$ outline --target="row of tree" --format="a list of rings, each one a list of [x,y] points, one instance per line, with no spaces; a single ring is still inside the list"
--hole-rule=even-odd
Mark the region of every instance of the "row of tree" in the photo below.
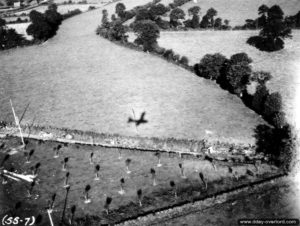
[[[214,54],[207,54],[201,59],[200,63],[195,65],[194,68],[197,75],[209,79],[214,80],[223,88],[241,97],[248,107],[254,110],[265,118],[269,122],[276,127],[280,128],[285,125],[284,114],[282,110],[282,101],[281,96],[278,92],[270,94],[265,83],[271,79],[270,73],[262,71],[256,72],[253,71],[251,66],[252,60],[246,53],[240,53],[232,55],[230,59],[228,59],[224,56],[218,53]],[[256,84],[256,91],[253,93],[249,93],[247,88],[250,83]]]
[[[258,9],[258,13],[259,17],[255,19],[247,19],[245,20],[245,24],[242,26],[237,26],[233,29],[245,29],[249,30],[254,29],[260,29],[267,25],[269,16],[268,14],[269,10],[273,11],[273,13],[280,14],[281,12],[279,11],[282,11],[282,19],[285,24],[289,27],[294,28],[300,28],[300,11],[296,14],[292,16],[289,16],[283,17],[283,12],[280,6],[273,6],[269,8],[267,5],[263,4]]]
[[[232,55],[229,59],[218,53],[214,54],[208,54],[203,57],[200,62],[193,67],[198,76],[216,81],[222,88],[240,96],[246,106],[257,112],[259,114],[268,122],[273,126],[264,125],[258,125],[255,129],[255,134],[257,150],[269,156],[271,161],[283,169],[287,171],[291,170],[292,159],[293,159],[295,148],[295,141],[296,139],[293,133],[292,128],[287,122],[283,108],[282,98],[279,92],[270,93],[265,83],[270,80],[272,77],[270,73],[262,71],[253,71],[251,66],[252,60],[246,53],[240,53]],[[249,90],[249,84],[253,84],[255,88],[254,92]]]
[[[228,29],[230,28],[228,20],[224,20],[224,24],[222,18],[219,17],[215,19],[217,12],[214,8],[209,8],[200,22],[200,7],[198,6],[191,7],[188,11],[188,15],[192,18],[185,20],[186,14],[179,6],[189,1],[186,0],[178,1],[174,0],[174,3],[170,3],[170,5],[166,6],[160,3],[158,5],[157,2],[150,5],[135,8],[135,10],[131,11],[124,11],[127,9],[123,3],[118,3],[116,6],[116,13],[121,20],[125,21],[134,17],[135,15],[135,21],[129,26],[133,28],[136,23],[143,20],[150,20],[156,23],[160,29],[179,28],[177,27],[185,28],[190,28],[197,29],[201,28],[205,29],[207,28],[222,29]],[[169,21],[162,18],[169,12]],[[112,20],[114,16],[113,15]]]

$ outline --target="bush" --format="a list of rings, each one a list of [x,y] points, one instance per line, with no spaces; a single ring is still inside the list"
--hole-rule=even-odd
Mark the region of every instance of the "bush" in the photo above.
[[[282,169],[287,172],[291,170],[293,162],[295,150],[296,146],[295,145],[296,139],[293,133],[290,125],[286,124],[281,128],[272,128],[266,125],[258,125],[255,129],[255,133],[254,137],[256,138],[256,151],[261,152],[265,154],[270,155],[271,159],[270,160]]]
[[[236,64],[244,62],[247,64],[249,64],[253,62],[253,61],[246,53],[242,52],[240,53],[239,53],[232,55],[230,59],[231,63],[232,64]]]
[[[173,57],[173,59],[176,63],[177,62],[180,60],[180,55],[179,54],[175,54]]]
[[[68,11],[68,13],[62,15],[64,21],[66,19],[82,13],[83,12],[79,9],[73,9],[75,10]]]
[[[159,16],[155,21],[155,22],[159,27],[160,28],[165,30],[170,28],[170,23],[168,21],[162,20]]]
[[[225,78],[222,78],[222,82],[227,86],[225,86],[229,91],[239,95],[240,95],[241,98],[244,92],[247,88],[247,84],[249,83],[251,72],[252,74],[252,69],[250,64],[252,60],[247,54],[242,52],[243,53],[239,53],[232,55],[225,69]]]
[[[159,32],[159,27],[153,21],[149,20],[141,20],[143,21],[139,21],[134,24],[133,30],[137,36],[135,43],[143,46],[144,51],[153,51],[157,45],[157,39],[159,36],[160,30]]]
[[[276,92],[271,94],[266,98],[266,100],[264,106],[264,116],[269,117],[278,112],[281,112],[282,110],[282,98],[280,94],[281,93]]]
[[[160,55],[163,55],[166,50],[165,48],[157,47],[155,50],[156,53]]]
[[[264,18],[264,21],[262,25],[262,29],[259,34],[259,36],[255,36],[251,37],[247,40],[247,44],[251,45],[257,48],[262,51],[266,51],[270,52],[279,50],[284,48],[284,38],[291,38],[291,29],[288,25],[284,19],[284,14],[282,10],[278,5],[275,5],[270,8],[265,7],[264,12],[267,12],[267,16],[263,14]]]
[[[257,112],[260,114],[263,114],[264,109],[264,105],[267,97],[269,96],[269,92],[266,86],[264,85],[259,85],[256,87],[256,91],[254,95],[253,94],[252,104],[252,108]]]
[[[252,74],[250,79],[252,80],[250,81],[254,81],[259,83],[260,84],[264,84],[272,78],[271,74],[269,72],[261,71],[256,71],[258,72],[253,72],[253,74]]]
[[[8,28],[4,27],[0,27],[0,50],[3,50],[13,48],[19,46],[23,46],[30,43],[23,37],[23,36],[17,33],[14,29]]]
[[[147,20],[151,20],[151,15],[146,8],[142,8],[138,10],[136,14],[135,21]]]
[[[188,66],[189,61],[187,57],[186,56],[182,56],[180,60],[180,63],[186,66]]]
[[[182,24],[178,21],[181,19],[184,19],[185,15],[185,13],[182,9],[178,8],[176,8],[172,10],[170,14],[170,24],[171,26],[176,28],[177,27]]]
[[[125,11],[124,13],[124,17],[122,21],[124,21],[124,22],[133,18],[136,14],[133,10],[129,10],[131,11]]]
[[[156,4],[158,5],[154,5],[150,7],[149,12],[149,13],[153,19],[157,16],[165,15],[164,14],[169,11],[168,10],[163,4]]]
[[[215,54],[207,54],[203,57],[198,65],[198,71],[200,76],[206,78],[206,79],[217,80],[221,74],[221,71],[224,66],[224,64],[226,61],[226,57],[221,54],[217,53]]]
[[[281,111],[282,112],[277,112],[272,115],[271,118],[271,124],[276,128],[281,128],[286,125],[285,114],[285,113]]]
[[[249,82],[249,79],[252,71],[250,65],[245,62],[241,62],[241,63],[234,64],[230,64],[227,69],[226,78],[230,87],[229,86],[230,91],[241,96],[242,96],[242,94],[246,89]]]
[[[284,44],[283,40],[279,38],[275,40],[272,40],[272,38],[257,36],[253,36],[249,38],[246,43],[253,46],[262,51],[272,52],[273,51],[277,51],[284,48]]]
[[[63,18],[62,15],[57,12],[57,6],[54,4],[50,4],[44,14],[38,12],[34,10],[30,12],[29,16],[32,23],[29,25],[26,31],[28,35],[32,35],[33,36],[35,40],[46,40],[54,36],[55,35],[58,28],[61,23]]]
[[[126,28],[122,23],[120,19],[118,19],[111,23],[111,26],[108,31],[108,38],[111,40],[127,42],[128,35],[127,37],[126,33],[127,29]]]
[[[172,60],[174,57],[174,51],[171,49],[169,49],[164,52],[163,57],[167,59],[168,60]]]

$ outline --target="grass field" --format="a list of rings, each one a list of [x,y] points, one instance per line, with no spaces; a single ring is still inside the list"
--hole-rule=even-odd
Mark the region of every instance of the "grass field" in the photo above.
[[[9,179],[8,183],[1,186],[1,210],[0,215],[13,211],[15,203],[20,201],[23,207],[17,211],[36,216],[40,213],[47,222],[46,209],[49,200],[55,192],[57,196],[55,201],[53,214],[55,221],[55,225],[59,222],[62,212],[65,194],[64,181],[66,172],[70,172],[68,183],[71,187],[68,199],[66,217],[70,215],[70,207],[76,204],[76,217],[80,218],[89,215],[98,216],[102,223],[112,223],[124,220],[129,217],[136,217],[141,214],[186,201],[191,201],[195,198],[205,197],[215,193],[273,175],[279,172],[276,168],[266,164],[257,165],[257,169],[252,165],[243,165],[236,163],[215,163],[216,171],[210,162],[206,160],[187,158],[180,158],[175,154],[170,155],[166,154],[161,155],[161,167],[157,167],[158,159],[153,152],[147,152],[111,149],[92,146],[74,145],[62,146],[58,158],[53,158],[56,152],[52,149],[60,144],[55,142],[48,142],[41,144],[34,140],[30,140],[25,152],[35,151],[28,164],[26,158],[23,153],[12,155],[4,165],[4,168],[19,173],[32,174],[31,166],[41,163],[38,173],[37,182],[33,189],[31,198],[27,196],[30,184],[26,182],[17,182]],[[20,139],[1,139],[1,144],[5,142],[5,148],[0,151],[0,160],[3,161],[5,150],[19,145]],[[84,189],[88,183],[91,187],[89,194],[91,201],[88,205],[84,203]],[[111,212],[107,215],[104,208],[105,201],[107,196],[113,198],[110,206]],[[142,189],[142,206],[139,205],[136,193],[137,189]],[[157,186],[153,186],[153,182],[150,172],[151,168],[155,169]],[[119,194],[121,177],[125,179],[124,189],[125,195]],[[94,169],[96,164],[100,164],[99,180],[95,180],[95,173]],[[177,200],[174,196],[174,192],[169,184],[172,179],[176,183]],[[66,171],[62,171],[63,161],[65,157],[69,158]],[[207,190],[199,176],[199,172],[202,172],[207,183]],[[131,161],[129,166],[130,174],[127,173],[125,162],[128,157]],[[179,162],[183,165],[185,178],[182,178]],[[93,151],[93,164],[90,164],[90,155]],[[247,169],[255,173],[251,176],[247,174]],[[233,168],[230,172],[228,166]],[[118,159],[121,154],[122,159]]]

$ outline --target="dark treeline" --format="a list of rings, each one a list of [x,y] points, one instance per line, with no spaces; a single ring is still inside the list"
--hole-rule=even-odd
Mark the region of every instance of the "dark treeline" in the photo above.
[[[264,27],[267,24],[269,15],[268,14],[268,13],[271,8],[271,11],[274,10],[274,6],[270,7],[270,8],[267,6],[263,4],[258,9],[258,15],[260,16],[255,19],[249,19],[245,20],[245,24],[241,26],[237,26],[232,29],[237,30],[251,30],[260,29]],[[289,27],[292,28],[300,28],[300,10],[297,14],[290,16],[282,17],[283,22]],[[277,9],[275,10],[281,11],[283,12],[281,8],[278,6],[276,6]],[[284,15],[282,12],[282,16]]]
[[[117,16],[122,22],[124,22],[135,17],[134,21],[130,24],[130,28],[134,27],[136,22],[137,23],[144,20],[150,20],[154,22],[160,29],[189,29],[187,28],[196,29],[221,29],[226,30],[231,28],[229,25],[229,20],[225,20],[223,21],[221,17],[216,18],[218,12],[213,8],[208,9],[205,15],[204,15],[200,21],[200,14],[201,8],[198,6],[191,7],[188,11],[188,15],[191,19],[186,19],[186,13],[179,7],[181,6],[190,1],[191,0],[175,0],[167,6],[160,3],[160,0],[154,0],[154,1],[145,5],[136,7],[132,10],[126,11],[126,6],[122,3],[117,3],[116,8],[115,15],[111,16],[113,21]],[[170,15],[167,17],[167,13]]]
[[[295,138],[291,126],[287,123],[285,114],[283,108],[282,98],[279,92],[270,93],[265,83],[270,80],[272,77],[270,73],[262,71],[253,71],[251,66],[252,60],[246,53],[239,53],[232,55],[229,59],[218,53],[214,54],[206,54],[200,61],[200,63],[194,65],[195,72],[198,76],[215,81],[222,88],[240,97],[246,106],[253,110],[264,118],[272,126],[266,125],[258,125],[254,131],[256,140],[257,151],[266,154],[272,162],[286,171],[290,171],[295,147]],[[249,84],[255,85],[255,91],[249,91]]]

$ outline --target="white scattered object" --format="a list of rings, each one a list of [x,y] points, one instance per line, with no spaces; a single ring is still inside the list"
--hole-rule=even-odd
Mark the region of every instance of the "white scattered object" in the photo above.
[[[65,138],[69,140],[73,139],[73,136],[71,134],[67,134],[66,136],[65,134]]]
[[[208,135],[212,135],[213,133],[213,132],[209,130],[205,130],[205,133]]]
[[[87,199],[83,202],[86,204],[91,203],[91,199]]]
[[[124,195],[125,193],[126,192],[122,189],[119,191],[118,192],[120,195]]]
[[[6,152],[7,154],[12,155],[19,153],[21,150],[22,152],[25,146],[24,145],[20,145],[22,146],[19,146],[15,148],[8,149]]]
[[[3,172],[5,175],[10,177],[10,178],[14,177],[16,181],[17,180],[19,179],[27,181],[28,182],[33,182],[33,180],[37,177],[34,175],[27,175],[19,174],[7,171],[8,170],[3,170]]]
[[[209,154],[215,153],[216,152],[214,148],[212,147],[214,146],[211,146],[207,149]]]
[[[39,133],[39,136],[43,138],[48,139],[53,138],[53,134],[51,133],[43,132],[43,131]]]

